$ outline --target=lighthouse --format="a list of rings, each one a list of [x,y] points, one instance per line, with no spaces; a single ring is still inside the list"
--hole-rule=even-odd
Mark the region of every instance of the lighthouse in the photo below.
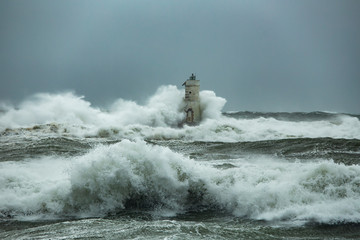
[[[200,80],[197,80],[195,75],[193,74],[183,83],[183,87],[185,84],[185,96],[184,100],[186,105],[185,106],[184,110],[186,114],[185,123],[189,124],[190,125],[194,125],[198,124],[201,120],[201,114],[200,103],[199,94],[200,84]]]

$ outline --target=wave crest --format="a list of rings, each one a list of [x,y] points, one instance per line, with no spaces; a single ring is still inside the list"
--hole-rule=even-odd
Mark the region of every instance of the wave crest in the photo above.
[[[73,215],[77,217],[102,216],[129,209],[151,210],[160,213],[180,213],[186,211],[201,211],[205,209],[230,213],[239,217],[271,221],[275,220],[314,221],[327,223],[342,222],[360,222],[360,209],[358,203],[360,196],[359,186],[360,167],[356,165],[348,166],[327,161],[309,162],[287,162],[283,160],[261,157],[250,159],[238,159],[227,161],[227,167],[220,167],[214,162],[198,162],[164,147],[150,145],[142,141],[134,142],[125,140],[116,144],[99,146],[82,156],[67,159],[45,158],[38,161],[24,162],[4,162],[0,164],[0,213],[4,216],[18,216],[39,215],[54,216]]]

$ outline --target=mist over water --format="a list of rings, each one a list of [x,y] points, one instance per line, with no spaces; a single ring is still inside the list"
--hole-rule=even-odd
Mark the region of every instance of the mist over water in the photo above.
[[[360,224],[360,166],[360,118],[356,115],[320,112],[306,113],[272,113],[238,112],[221,113],[226,101],[211,91],[200,91],[202,122],[196,126],[178,126],[184,117],[183,91],[174,86],[163,86],[143,105],[123,99],[118,99],[106,109],[95,107],[83,97],[69,92],[58,94],[41,93],[33,96],[15,107],[4,105],[0,117],[0,221],[11,224],[15,224],[14,228],[26,228],[29,221],[58,221],[87,218],[124,220],[123,217],[135,212],[135,221],[148,224],[169,224],[155,222],[159,219],[171,220],[187,228],[182,218],[195,217],[195,225],[201,223],[206,231],[221,225],[224,216],[231,219],[232,233],[239,232],[238,219],[245,221],[253,232],[258,231],[259,221],[274,224],[280,223],[294,227],[311,223],[336,225],[343,224]],[[208,212],[212,217],[212,222],[204,223]],[[138,219],[145,214],[149,215],[149,220]],[[0,236],[7,236],[6,230],[0,230]],[[15,232],[21,236],[32,236],[22,232]],[[54,225],[57,232],[62,226]],[[21,221],[18,226],[12,220]]]

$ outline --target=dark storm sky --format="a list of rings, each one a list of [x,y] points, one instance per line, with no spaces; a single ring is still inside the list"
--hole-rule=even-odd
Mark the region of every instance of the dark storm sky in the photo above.
[[[160,85],[176,85],[180,87],[193,71],[201,81],[201,89],[212,90],[218,95],[227,99],[226,110],[275,111],[314,111],[319,110],[360,113],[360,0],[231,0],[223,1],[201,0],[188,0],[174,1],[168,0],[140,1],[134,0],[112,1],[84,0],[40,1],[1,0],[0,5],[0,100],[15,102],[37,92],[57,92],[72,90],[98,106],[105,105],[117,98],[130,99],[142,103],[155,92]]]

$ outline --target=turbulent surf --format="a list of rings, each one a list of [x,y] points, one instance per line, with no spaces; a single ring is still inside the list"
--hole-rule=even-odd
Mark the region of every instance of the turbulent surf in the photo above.
[[[154,239],[165,238],[183,239],[187,238],[206,239],[259,238],[263,239],[292,238],[300,239],[337,237],[355,239],[360,236],[360,116],[355,114],[320,112],[277,113],[271,112],[221,112],[226,101],[211,91],[200,91],[200,103],[202,119],[200,125],[177,127],[184,117],[183,91],[173,86],[162,86],[145,104],[119,99],[105,109],[95,107],[83,97],[71,93],[53,94],[44,93],[35,95],[16,106],[2,105],[0,116],[0,237],[4,239],[21,238],[39,239],[44,238],[92,238]]]

